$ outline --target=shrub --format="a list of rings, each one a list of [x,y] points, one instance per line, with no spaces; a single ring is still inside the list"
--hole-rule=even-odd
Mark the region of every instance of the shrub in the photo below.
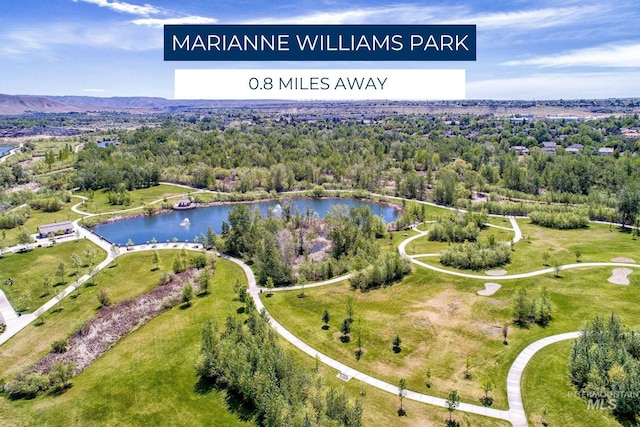
[[[58,340],[53,342],[52,344],[51,351],[54,353],[62,353],[66,352],[67,348],[67,341],[63,339],[62,340]]]
[[[383,286],[387,286],[397,281],[400,281],[403,277],[411,272],[411,268],[410,261],[402,257],[396,253],[386,253],[378,257],[373,264],[366,268],[357,272],[351,277],[350,281],[352,288],[359,289],[363,292],[372,288]]]
[[[37,373],[31,373],[22,378],[17,379],[6,385],[5,386],[5,390],[8,394],[10,399],[33,399],[39,394],[47,390],[51,387],[52,381],[51,376]]]
[[[433,225],[429,231],[429,241],[457,242],[472,241],[476,241],[479,232],[484,223],[487,219],[487,214],[484,212],[470,212],[463,215],[457,215],[440,220]]]

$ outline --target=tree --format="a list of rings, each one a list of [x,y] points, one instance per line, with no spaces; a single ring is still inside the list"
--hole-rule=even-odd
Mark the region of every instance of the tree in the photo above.
[[[60,279],[59,283],[63,285],[64,285],[65,281],[66,267],[64,262],[60,261],[57,267],[55,275],[61,278]]]
[[[460,403],[460,398],[458,394],[457,390],[451,390],[447,396],[446,403],[447,409],[449,413],[449,419],[447,423],[448,426],[458,425],[452,418],[452,413],[456,410]]]
[[[516,324],[522,327],[526,326],[529,320],[531,313],[531,308],[529,300],[527,296],[526,290],[521,286],[516,293],[514,301],[514,309],[513,313],[515,320]]]
[[[156,249],[152,253],[152,262],[154,265],[154,267],[152,271],[157,271],[159,268],[159,264],[160,260],[159,253]]]
[[[356,344],[357,348],[355,352],[356,358],[359,361],[363,353],[362,346],[362,334],[361,319],[358,319],[358,324],[356,330]]]
[[[78,276],[79,274],[79,269],[82,267],[83,263],[82,259],[78,254],[74,253],[71,256],[71,264],[72,266],[75,270],[75,275]]]
[[[539,325],[544,326],[548,325],[551,319],[551,303],[546,287],[543,287],[541,291],[540,297],[536,299],[535,308],[535,313],[536,321]]]
[[[112,244],[110,247],[110,252],[112,257],[113,257],[116,268],[118,265],[118,260],[119,250],[115,244]]]
[[[42,280],[43,289],[44,291],[44,295],[49,295],[50,293],[49,289],[51,286],[51,277],[49,276],[44,276]]]
[[[132,239],[128,239],[127,244],[126,242],[127,247],[129,247],[130,248],[134,246],[134,243]]]
[[[85,265],[92,267],[93,259],[95,256],[95,251],[91,246],[87,245],[83,251],[83,256],[85,259]]]
[[[193,286],[189,280],[184,286],[182,290],[181,299],[184,304],[188,307],[192,306],[191,305],[191,301],[193,298],[194,291]]]
[[[508,332],[508,324],[505,323],[502,329],[503,339],[503,344],[506,345],[508,344],[507,338]]]
[[[265,283],[265,287],[266,287],[268,291],[267,296],[271,297],[273,293],[272,291],[275,285],[274,284],[273,279],[269,276],[266,281]]]
[[[633,224],[636,216],[640,210],[640,183],[634,182],[623,185],[618,194],[618,211],[622,216],[622,228],[625,228],[625,224],[628,222]]]
[[[579,263],[581,258],[582,253],[581,252],[579,249],[575,249],[574,254],[575,254],[576,262]]]
[[[57,362],[53,367],[54,374],[56,378],[59,382],[62,389],[65,389],[69,387],[69,381],[73,374],[75,366],[74,362]]]
[[[347,299],[346,305],[346,309],[347,319],[349,323],[353,322],[354,308],[354,298],[350,295]]]
[[[323,312],[322,317],[322,321],[324,324],[323,329],[327,330],[328,328],[329,330],[329,326],[328,324],[330,320],[330,314],[328,310],[326,308]]]
[[[184,269],[183,263],[181,257],[177,254],[176,254],[173,259],[172,269],[175,274],[179,273],[185,270]]]
[[[401,337],[397,334],[394,338],[392,342],[393,350],[395,353],[399,353],[401,351],[401,347],[400,346],[402,342],[402,341]]]
[[[561,266],[558,260],[556,258],[553,263],[554,270],[555,272],[555,276],[556,278],[560,278],[560,274]]]
[[[27,250],[30,243],[34,242],[33,238],[31,236],[28,232],[28,231],[22,228],[21,228],[18,234],[17,239],[17,240],[19,244],[24,245],[23,250]]]
[[[550,255],[549,252],[546,251],[542,253],[543,263],[544,266],[548,266],[549,264]]]
[[[483,405],[486,406],[491,406],[493,402],[493,398],[488,394],[495,389],[495,385],[493,382],[490,378],[485,378],[481,384],[481,388],[485,394],[484,395],[480,400]]]
[[[111,302],[106,290],[105,289],[101,289],[97,292],[96,297],[98,301],[101,305],[101,307],[105,307],[110,306]]]
[[[426,374],[426,382],[425,384],[427,388],[430,388],[431,386],[431,373],[430,368],[428,368]]]
[[[199,283],[201,291],[204,295],[208,295],[211,279],[211,274],[210,269],[206,268],[201,271],[201,272],[198,278],[199,278]]]
[[[398,415],[401,416],[405,416],[406,412],[403,406],[403,400],[406,395],[406,381],[404,378],[400,378],[399,382],[398,393],[400,402],[400,406],[398,410]]]
[[[341,340],[341,341],[346,343],[350,341],[350,337],[349,335],[351,331],[349,319],[344,319],[341,325],[340,332],[342,333]]]
[[[464,379],[469,381],[473,378],[471,373],[470,371],[470,367],[469,358],[466,358],[466,363],[465,368]]]

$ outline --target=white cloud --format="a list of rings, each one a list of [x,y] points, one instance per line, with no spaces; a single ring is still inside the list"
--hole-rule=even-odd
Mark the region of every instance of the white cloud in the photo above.
[[[593,47],[574,50],[554,55],[542,56],[528,59],[508,61],[501,65],[515,66],[560,67],[640,67],[640,44],[606,44]]]
[[[350,9],[333,12],[314,12],[309,14],[290,17],[273,17],[250,20],[242,23],[257,24],[367,24],[382,23],[393,24],[476,24],[479,31],[505,28],[527,30],[560,26],[571,24],[587,19],[593,19],[594,15],[601,18],[603,11],[603,6],[583,6],[534,9],[510,12],[486,13],[471,13],[468,8],[456,6],[439,7],[410,5],[399,5],[397,6],[362,8]]]
[[[338,25],[343,24],[349,24],[400,23],[404,24],[419,23],[424,23],[434,19],[435,16],[441,15],[445,12],[445,8],[410,6],[392,6],[388,7],[378,7],[351,9],[333,12],[313,12],[309,14],[289,17],[274,17],[255,19],[243,22],[245,24],[298,24],[302,25],[325,24],[334,24]],[[448,13],[451,13],[451,7]]]
[[[115,0],[111,2],[107,0],[72,0],[75,2],[81,1],[82,2],[96,5],[100,7],[105,7],[121,13],[125,13],[143,16],[147,16],[156,14],[160,14],[164,12],[163,10],[149,4],[139,5],[119,1]]]
[[[603,72],[601,73],[561,73],[539,74],[510,78],[468,81],[466,87],[467,99],[523,99],[527,100],[536,99],[584,99],[621,97],[640,97],[640,72]]]
[[[218,19],[206,17],[198,16],[184,16],[186,17],[168,18],[146,18],[136,19],[130,22],[134,24],[150,27],[158,27],[160,28],[165,25],[180,25],[199,24],[201,25],[218,23]]]
[[[591,18],[595,12],[600,16],[604,12],[601,8],[598,12],[594,5],[590,7],[586,6],[578,7],[550,8],[481,14],[455,17],[451,22],[458,24],[476,24],[478,30],[494,29],[505,28],[527,30],[554,27],[566,25],[578,22],[586,18]]]

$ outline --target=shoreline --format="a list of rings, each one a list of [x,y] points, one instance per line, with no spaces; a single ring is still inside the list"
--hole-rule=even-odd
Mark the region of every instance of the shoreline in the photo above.
[[[266,198],[249,200],[228,200],[199,203],[195,203],[195,207],[188,209],[160,208],[151,214],[144,211],[134,213],[126,215],[120,215],[116,214],[97,221],[91,225],[82,225],[86,228],[93,230],[98,225],[102,225],[120,221],[148,216],[162,215],[177,212],[188,212],[196,209],[217,206],[239,204],[252,204],[272,201],[292,199],[308,199],[321,200],[338,198],[343,199],[366,200],[380,205],[392,208],[400,212],[404,212],[404,207],[401,205],[388,200],[379,200],[371,196],[361,197],[353,195],[343,195],[339,194],[333,195],[325,195],[317,197],[300,194],[301,195],[283,193],[281,196],[271,196]],[[80,219],[80,223],[85,219],[90,219],[103,215],[105,214],[93,214],[94,215]],[[143,210],[145,208],[141,207],[139,209]]]

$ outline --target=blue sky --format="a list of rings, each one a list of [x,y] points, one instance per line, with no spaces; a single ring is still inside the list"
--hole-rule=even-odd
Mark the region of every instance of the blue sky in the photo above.
[[[146,96],[173,97],[173,69],[178,68],[248,68],[253,67],[292,68],[296,67],[323,68],[325,64],[303,63],[197,63],[163,62],[163,24],[270,24],[477,24],[477,61],[473,63],[333,63],[332,67],[347,68],[465,68],[467,73],[467,98],[516,99],[565,99],[627,97],[640,97],[640,10],[636,0],[621,0],[613,2],[581,1],[454,1],[404,2],[379,0],[340,2],[332,0],[272,1],[268,3],[256,0],[181,1],[147,0],[1,0],[0,5],[0,93],[43,95]]]

